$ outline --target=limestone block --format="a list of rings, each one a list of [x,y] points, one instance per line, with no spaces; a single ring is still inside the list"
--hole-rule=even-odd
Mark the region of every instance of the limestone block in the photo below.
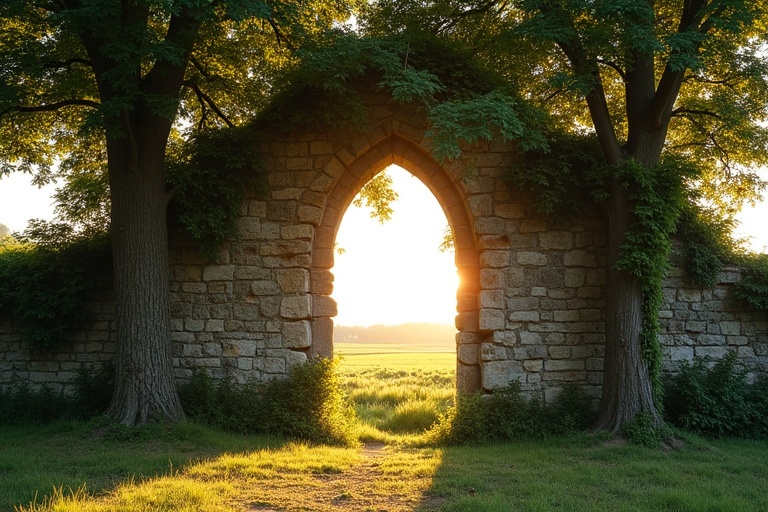
[[[521,363],[517,361],[491,361],[487,362],[482,365],[482,385],[484,389],[490,390],[507,386],[513,381],[518,380],[522,383],[527,382],[527,375]]]
[[[337,303],[332,297],[324,295],[314,295],[312,301],[312,315],[316,317],[333,317],[337,315]]]
[[[543,367],[543,360],[526,360],[522,362],[524,369],[528,372],[540,372]],[[529,380],[530,382],[530,375]]]
[[[694,358],[694,348],[685,346],[679,346],[675,347],[669,347],[669,358],[673,361],[692,361]]]
[[[305,240],[276,240],[274,241],[265,242],[261,244],[259,252],[261,256],[278,256],[283,257],[309,253],[311,249],[311,243]]]
[[[724,358],[728,353],[729,349],[725,347],[711,346],[698,346],[694,347],[695,357],[708,357],[717,360]]]
[[[233,307],[233,316],[235,320],[243,320],[247,321],[252,320],[256,320],[260,317],[259,312],[260,307],[256,304],[246,303],[236,303]],[[264,303],[269,301],[262,300],[260,305],[263,309]]]
[[[309,347],[312,343],[312,338],[310,322],[306,320],[295,322],[284,322],[282,328],[282,335],[285,348],[304,348]]]
[[[241,357],[242,358],[237,358],[237,368],[240,370],[248,371],[253,369],[253,359],[251,358]]]
[[[482,330],[486,330],[490,331],[504,329],[506,324],[505,321],[505,316],[503,311],[498,309],[482,308],[479,312],[479,328]]]
[[[506,268],[509,264],[509,251],[484,251],[481,256],[481,265],[485,267],[496,268]]]
[[[303,205],[298,207],[297,212],[297,217],[299,222],[312,224],[313,225],[319,225],[322,214],[322,211],[319,207]]]
[[[221,319],[213,319],[205,321],[205,331],[210,332],[224,332],[224,321]]]
[[[506,219],[519,219],[523,218],[527,215],[527,211],[526,205],[518,203],[502,203],[500,204],[496,204],[494,210],[496,216]]]
[[[207,284],[202,282],[183,282],[182,285],[182,291],[186,293],[190,293],[199,294],[206,293],[207,289]]]
[[[205,326],[204,320],[190,319],[186,319],[184,322],[185,330],[187,331],[196,332],[203,331]]]
[[[546,255],[538,252],[518,252],[516,259],[517,263],[521,265],[527,265],[542,266],[547,264],[547,259]]]
[[[501,289],[505,287],[506,280],[505,277],[505,271],[502,269],[495,269],[485,268],[480,271],[480,286],[484,289]]]
[[[567,359],[571,358],[571,348],[566,346],[552,346],[547,349],[549,357],[553,359]]]
[[[262,227],[260,218],[247,216],[248,217],[241,217],[237,220],[238,232],[243,239],[248,240],[256,239],[260,237]]]
[[[539,233],[539,247],[543,250],[565,250],[572,249],[574,245],[574,237],[573,233],[562,231],[549,231],[545,232]]]
[[[514,346],[519,345],[519,338],[518,331],[514,330],[510,330],[501,330],[493,332],[493,341],[494,343],[506,346]]]
[[[700,302],[702,299],[700,290],[682,289],[677,289],[677,300],[683,302]]]
[[[311,310],[310,295],[298,295],[296,296],[283,297],[280,303],[280,316],[289,319],[306,319],[311,317]]]
[[[286,354],[286,360],[285,358],[287,372],[296,367],[307,363],[308,358],[306,353],[297,351],[289,350]]]
[[[509,318],[510,321],[531,322],[538,322],[540,319],[540,315],[539,311],[514,311],[510,313]]]
[[[491,235],[504,233],[506,222],[502,219],[495,217],[483,217],[476,220],[475,225],[475,232],[479,235]]]
[[[490,343],[482,343],[481,346],[481,357],[483,361],[488,361],[505,360],[509,358],[506,348]]]
[[[707,326],[706,322],[698,321],[688,321],[684,323],[684,331],[691,333],[702,333],[706,331]],[[680,332],[679,328],[676,325],[682,322],[670,322],[670,324],[675,324],[677,331],[675,332]]]
[[[582,360],[568,361],[570,360],[548,360],[544,362],[544,370],[553,372],[562,371],[585,370],[585,362]]]
[[[733,335],[735,336],[741,334],[741,322],[733,321],[724,321],[720,323],[720,330],[722,334],[727,335]]]
[[[213,356],[220,357],[222,354],[222,347],[220,343],[210,342],[204,344],[202,352],[204,356]]]
[[[553,317],[554,321],[561,322],[572,322],[580,320],[580,310],[557,310],[553,312]]]
[[[507,308],[511,310],[519,310],[523,309],[530,310],[538,309],[540,306],[540,299],[535,297],[515,297],[507,300]]]
[[[542,342],[542,338],[540,333],[536,332],[523,331],[519,331],[518,335],[520,339],[520,343],[523,345],[537,345]]]
[[[475,218],[482,217],[491,216],[493,212],[493,198],[488,194],[483,194],[470,197],[467,201],[470,211]]]
[[[309,273],[308,269],[296,268],[294,269],[276,270],[277,283],[279,284],[281,290],[284,294],[303,293],[308,293],[310,281],[309,277]]]
[[[514,349],[514,358],[517,360],[542,359],[547,357],[547,351],[546,347],[539,345],[534,346],[527,346],[519,347]]]
[[[467,393],[471,393],[479,391],[481,388],[481,383],[480,368],[476,365],[469,365],[458,363],[456,371],[456,384],[458,392]]]
[[[481,308],[489,308],[502,309],[505,307],[504,294],[503,290],[482,290],[479,295],[479,304]]]
[[[478,363],[478,345],[459,345],[457,352],[457,357],[459,362],[465,364],[470,365],[474,365]]]
[[[281,238],[285,240],[292,240],[296,239],[311,240],[314,234],[314,229],[312,225],[308,224],[300,224],[296,225],[287,225],[281,227]]]
[[[203,273],[203,281],[231,281],[234,277],[234,273],[235,265],[212,265],[204,268]]]
[[[584,286],[586,283],[587,270],[580,268],[570,268],[565,270],[564,275],[564,286],[571,288],[576,288]]]
[[[455,318],[455,325],[458,331],[475,331],[479,329],[479,313],[476,311],[468,311],[466,312],[458,313]]]
[[[574,250],[565,253],[563,262],[566,267],[595,267],[598,265],[594,255],[584,250]]]

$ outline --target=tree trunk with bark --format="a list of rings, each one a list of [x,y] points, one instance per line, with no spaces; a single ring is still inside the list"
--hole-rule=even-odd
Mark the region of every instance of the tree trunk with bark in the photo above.
[[[606,290],[605,347],[602,398],[594,430],[618,432],[624,424],[632,421],[640,413],[650,414],[655,425],[659,425],[662,421],[654,404],[654,396],[647,364],[642,357],[643,295],[640,284],[636,278],[625,271],[616,269],[621,245],[632,222],[631,206],[627,191],[622,184],[614,182],[608,207],[607,276]]]
[[[144,424],[151,421],[176,421],[184,418],[173,372],[170,337],[169,266],[166,213],[167,199],[164,176],[164,154],[169,122],[155,118],[140,122],[133,115],[135,123],[127,125],[129,137],[108,141],[110,183],[112,210],[112,233],[117,313],[117,345],[115,390],[108,414],[125,425]]]

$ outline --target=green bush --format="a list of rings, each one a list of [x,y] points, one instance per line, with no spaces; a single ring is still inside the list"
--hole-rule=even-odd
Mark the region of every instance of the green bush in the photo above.
[[[27,232],[29,237],[21,243],[9,237],[0,241],[0,313],[11,314],[19,321],[23,340],[33,349],[45,350],[53,348],[68,340],[70,333],[84,326],[92,318],[86,305],[98,294],[109,290],[111,282],[111,250],[108,236],[104,234],[75,234],[67,226],[32,223]]]
[[[63,419],[89,418],[104,412],[110,403],[113,389],[114,369],[110,362],[102,365],[84,368],[79,371],[73,382],[74,392],[70,395],[54,391],[49,387],[43,386],[38,389],[32,389],[27,382],[19,381],[6,388],[0,389],[0,425],[37,424],[44,424]]]
[[[697,359],[692,363],[682,362],[678,373],[669,378],[665,396],[665,409],[668,421],[682,429],[708,437],[725,437],[764,438],[768,437],[768,378],[764,377],[751,384],[746,381],[746,372],[737,366],[735,352],[730,352],[726,357],[714,363],[705,359]]]
[[[337,361],[329,359],[317,359],[293,368],[288,379],[238,385],[226,380],[216,382],[203,372],[196,372],[191,381],[179,389],[183,406],[189,418],[222,429],[244,433],[261,433],[301,439],[314,442],[349,445],[356,442],[354,430],[355,418],[354,411],[347,402],[337,370]]]
[[[426,435],[428,442],[436,444],[475,444],[487,442],[499,442],[520,439],[529,439],[563,435],[583,430],[589,425],[591,418],[591,399],[575,387],[566,387],[552,404],[545,404],[536,399],[527,399],[520,393],[520,385],[517,381],[504,388],[496,390],[490,395],[475,394],[459,396],[455,406],[442,416]]]

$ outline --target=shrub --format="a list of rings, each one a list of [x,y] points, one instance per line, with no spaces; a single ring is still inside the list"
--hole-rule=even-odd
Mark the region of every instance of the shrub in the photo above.
[[[114,368],[110,362],[100,366],[87,367],[80,370],[74,380],[74,393],[70,395],[53,391],[50,387],[44,386],[38,389],[32,389],[27,382],[17,382],[13,385],[0,390],[0,424],[7,425],[32,424],[43,424],[63,419],[89,418],[102,413],[110,403],[113,388]]]
[[[195,372],[191,381],[179,390],[184,409],[190,418],[222,429],[243,433],[261,433],[332,444],[353,444],[356,440],[354,436],[355,413],[346,400],[337,371],[337,361],[329,359],[317,359],[293,368],[288,379],[262,383],[234,384],[231,380],[213,381],[205,372]]]
[[[28,232],[35,236],[21,243],[9,238],[0,242],[0,313],[9,313],[19,320],[22,337],[31,349],[45,350],[53,348],[67,340],[71,332],[83,327],[91,319],[89,310],[86,306],[94,297],[110,288],[111,280],[111,253],[108,235],[88,233],[74,234],[64,226],[32,223]]]
[[[726,357],[714,363],[705,359],[697,359],[691,364],[685,361],[681,363],[679,373],[670,378],[665,395],[665,408],[669,421],[676,426],[694,433],[710,437],[729,437],[762,438],[768,437],[768,381],[765,377],[751,384],[746,381],[746,371],[736,366],[736,352],[730,352]]]
[[[536,399],[527,399],[520,393],[520,385],[517,381],[504,388],[496,390],[490,395],[475,394],[457,397],[456,405],[443,415],[426,435],[427,440],[432,443],[463,444],[474,444],[486,442],[496,442],[564,435],[585,429],[589,424],[591,417],[591,400],[576,387],[566,387],[552,404],[545,404]]]

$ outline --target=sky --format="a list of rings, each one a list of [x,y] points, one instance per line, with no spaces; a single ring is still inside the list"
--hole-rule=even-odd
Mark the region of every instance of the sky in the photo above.
[[[335,283],[333,296],[338,304],[337,325],[391,325],[412,322],[423,322],[452,324],[455,316],[455,292],[458,281],[452,252],[442,253],[438,250],[447,221],[435,198],[422,182],[401,168],[393,166],[387,171],[393,179],[393,185],[400,197],[394,205],[394,217],[383,225],[369,217],[369,209],[350,206],[343,218],[337,237],[337,245],[346,251],[335,256]],[[39,189],[29,184],[29,176],[17,173],[0,179],[0,222],[14,231],[23,230],[29,218],[51,219],[53,215],[52,194],[56,186],[52,185]],[[737,232],[738,237],[751,237],[752,246],[756,251],[768,252],[768,200],[755,207],[745,208],[740,217],[741,225]],[[768,180],[768,170],[763,170],[762,178]]]

